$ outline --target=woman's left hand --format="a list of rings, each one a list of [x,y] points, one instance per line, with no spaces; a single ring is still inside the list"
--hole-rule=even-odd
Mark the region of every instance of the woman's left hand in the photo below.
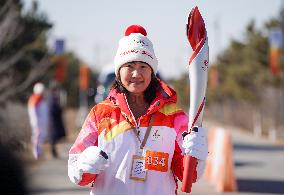
[[[201,127],[194,127],[192,131],[189,133],[184,134],[183,143],[182,147],[185,149],[185,154],[192,156],[200,160],[206,160],[206,159],[208,155],[208,145],[206,133],[206,129],[205,129]]]
[[[203,173],[205,169],[205,161],[208,155],[208,146],[206,133],[206,129],[199,127],[194,127],[190,134],[186,132],[183,135],[183,145],[182,145],[185,150],[185,154],[192,156],[196,158],[197,158],[197,165],[196,169],[197,175],[197,180],[199,180],[203,174]]]

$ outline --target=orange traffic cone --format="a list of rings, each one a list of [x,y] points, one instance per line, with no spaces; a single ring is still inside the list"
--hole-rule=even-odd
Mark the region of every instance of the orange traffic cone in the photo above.
[[[209,152],[206,162],[206,166],[204,174],[204,176],[209,182],[213,181],[212,176],[213,178],[212,172],[213,166],[212,168],[213,152],[213,148],[212,150],[214,143],[215,129],[212,129],[212,128],[208,130],[208,148]]]
[[[232,192],[237,190],[236,181],[234,171],[234,165],[232,149],[232,144],[231,137],[228,131],[221,128],[216,128],[218,129],[213,129],[209,131],[208,137],[209,155],[206,163],[205,178],[211,183],[216,186],[217,192]]]

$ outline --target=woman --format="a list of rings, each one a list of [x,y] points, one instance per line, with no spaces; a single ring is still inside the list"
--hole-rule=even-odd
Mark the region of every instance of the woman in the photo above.
[[[30,121],[31,128],[32,130],[31,135],[32,151],[33,155],[36,160],[44,156],[43,151],[42,145],[43,145],[46,139],[48,126],[49,117],[48,114],[48,103],[45,96],[45,86],[41,83],[39,82],[34,85],[33,90],[33,94],[29,97],[28,104],[28,113]]]
[[[207,144],[202,127],[198,129],[199,134],[188,134],[183,141],[182,133],[187,130],[188,117],[176,104],[176,92],[156,77],[158,61],[155,56],[151,41],[147,37],[146,29],[138,25],[133,25],[127,28],[125,35],[120,41],[117,53],[114,61],[116,78],[115,82],[106,100],[94,106],[87,117],[80,133],[69,153],[68,172],[71,181],[79,185],[85,185],[92,183],[91,194],[146,195],[158,194],[169,195],[176,194],[177,186],[177,178],[182,180],[183,166],[183,156],[185,152],[198,158],[197,177],[202,174],[207,153]]]

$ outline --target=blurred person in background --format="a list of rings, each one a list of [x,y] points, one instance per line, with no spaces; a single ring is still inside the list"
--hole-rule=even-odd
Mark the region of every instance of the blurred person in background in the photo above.
[[[193,132],[182,137],[182,133],[188,130],[188,115],[176,105],[177,97],[176,92],[156,76],[158,66],[158,62],[154,52],[152,42],[148,39],[146,30],[142,26],[133,25],[127,28],[125,35],[120,41],[114,61],[115,82],[111,89],[107,98],[93,107],[88,115],[76,140],[69,152],[68,173],[70,180],[74,183],[82,186],[92,183],[91,194],[146,195],[154,195],[158,194],[169,195],[177,194],[177,178],[182,181],[183,173],[183,158],[186,153],[197,158],[198,162],[195,174],[196,179],[200,178],[204,170],[206,157],[208,152],[204,128],[198,127],[198,133]]]
[[[34,85],[33,90],[33,94],[29,97],[28,104],[28,113],[30,121],[30,123],[32,131],[31,135],[32,151],[33,155],[35,159],[41,158],[43,154],[42,145],[46,139],[48,126],[49,118],[48,103],[44,93],[45,91],[45,86],[41,83],[39,82]]]
[[[56,146],[59,141],[65,137],[66,137],[66,132],[63,117],[63,110],[60,103],[60,91],[59,84],[55,82],[52,82],[50,86],[49,103],[49,116],[50,120],[49,133],[49,139],[51,147],[51,151],[52,155],[54,158],[58,158],[58,153],[57,148]]]

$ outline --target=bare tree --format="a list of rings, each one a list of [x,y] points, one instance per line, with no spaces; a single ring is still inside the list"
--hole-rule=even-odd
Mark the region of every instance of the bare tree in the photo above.
[[[32,84],[43,76],[51,66],[52,64],[49,60],[48,50],[43,38],[46,32],[51,26],[46,20],[46,19],[37,13],[37,7],[36,3],[26,15],[21,14],[21,1],[17,0],[7,0],[2,2],[0,13],[0,87],[0,105],[3,105],[7,99],[21,94]],[[39,43],[41,41],[41,47],[34,46]]]
[[[24,131],[21,129],[11,128],[15,127],[14,122],[9,116],[7,106],[11,102],[17,102],[23,97],[27,97],[29,87],[42,78],[53,64],[50,60],[51,57],[46,44],[46,33],[52,26],[47,20],[45,16],[37,12],[37,5],[35,2],[31,9],[24,13],[22,11],[22,0],[1,0],[0,3],[0,125],[0,142],[12,143],[18,147],[23,139],[12,135],[17,135],[19,131]],[[13,114],[17,116],[17,111]]]

